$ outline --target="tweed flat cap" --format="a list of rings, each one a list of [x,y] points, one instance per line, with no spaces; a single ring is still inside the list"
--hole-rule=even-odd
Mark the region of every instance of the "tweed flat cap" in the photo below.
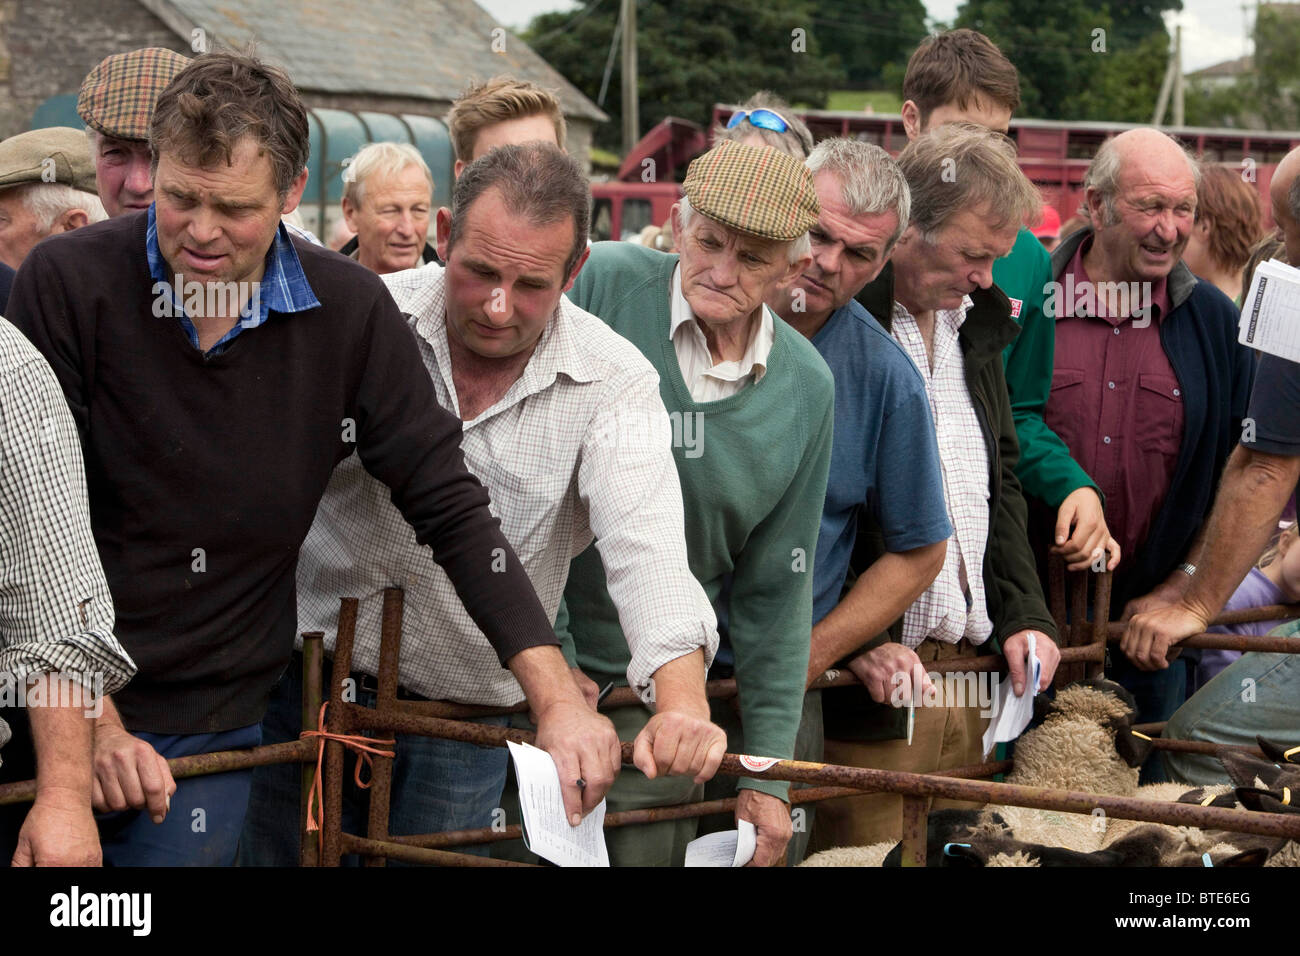
[[[151,47],[107,57],[88,74],[81,85],[77,106],[78,113],[88,126],[104,134],[122,139],[147,140],[155,103],[159,95],[179,72],[189,65],[189,59],[165,48]]]
[[[682,188],[693,209],[738,231],[773,240],[793,240],[803,235],[819,220],[820,208],[811,173],[801,162],[773,148],[724,140],[692,162]]]
[[[0,142],[0,188],[41,182],[65,184],[90,193],[97,193],[96,173],[88,139],[84,131],[67,127],[50,127],[22,133]]]

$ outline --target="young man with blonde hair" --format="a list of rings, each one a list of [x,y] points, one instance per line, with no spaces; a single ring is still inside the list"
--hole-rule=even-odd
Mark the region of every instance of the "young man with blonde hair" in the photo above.
[[[561,149],[565,149],[567,127],[559,101],[552,92],[509,76],[499,76],[484,83],[469,87],[454,103],[446,119],[456,154],[454,174],[457,178],[465,166],[496,146],[539,140],[553,143]]]

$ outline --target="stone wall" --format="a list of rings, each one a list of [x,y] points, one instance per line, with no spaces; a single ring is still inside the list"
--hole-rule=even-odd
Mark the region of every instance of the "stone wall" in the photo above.
[[[0,0],[0,139],[28,129],[35,107],[51,96],[77,92],[86,74],[106,56],[140,47],[162,46],[190,56],[188,45],[136,0]]]

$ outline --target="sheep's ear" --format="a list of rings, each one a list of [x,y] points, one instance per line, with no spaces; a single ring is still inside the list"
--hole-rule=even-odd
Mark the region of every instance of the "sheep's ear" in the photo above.
[[[1254,787],[1256,779],[1262,780],[1266,785],[1271,787],[1280,775],[1280,768],[1273,762],[1248,753],[1226,750],[1220,752],[1217,756],[1232,783],[1239,787]]]
[[[1140,767],[1154,748],[1151,738],[1136,732],[1129,726],[1117,728],[1115,740],[1116,749],[1119,755],[1129,767]]]
[[[1261,750],[1268,758],[1276,763],[1283,763],[1300,764],[1300,747],[1285,747],[1271,742],[1258,735],[1256,739]]]
[[[1206,788],[1200,787],[1183,793],[1176,802],[1180,803],[1229,809],[1235,809],[1238,805],[1233,791],[1229,791],[1215,795],[1207,801]]]
[[[1263,867],[1269,855],[1267,848],[1259,847],[1236,854],[1216,863],[1215,867]]]
[[[1046,694],[1038,694],[1033,698],[1034,720],[1035,725],[1041,723],[1051,714],[1059,712],[1054,700]]]
[[[946,867],[981,868],[986,865],[986,854],[969,843],[962,843],[950,842],[943,846],[941,865]]]
[[[1251,787],[1240,787],[1235,792],[1236,798],[1248,809],[1276,813],[1300,813],[1300,794],[1287,788],[1275,791]]]

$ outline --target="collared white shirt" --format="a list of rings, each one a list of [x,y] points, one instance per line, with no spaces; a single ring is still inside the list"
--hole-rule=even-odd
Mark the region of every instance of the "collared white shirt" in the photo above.
[[[679,263],[672,274],[670,336],[683,378],[696,402],[716,401],[736,394],[753,380],[755,384],[763,377],[774,338],[773,314],[765,304],[761,308],[761,321],[752,332],[745,352],[741,359],[714,363],[706,338],[698,320],[694,316],[681,288],[681,268]]]
[[[563,296],[523,372],[500,400],[463,427],[462,446],[468,467],[490,491],[491,507],[553,621],[562,597],[571,560],[595,540],[632,654],[628,682],[647,699],[650,677],[661,665],[704,646],[706,667],[718,646],[714,609],[688,567],[680,486],[671,448],[671,426],[658,389],[658,375],[639,350]],[[510,705],[523,701],[523,691],[464,609],[449,580],[391,502],[388,489],[366,473],[355,454],[336,468],[301,553],[297,579],[300,630],[322,630],[332,647],[340,596],[360,598],[354,667],[377,674],[382,590],[393,585],[406,589],[399,680],[405,689],[430,698],[489,705]],[[382,277],[403,312],[411,317],[418,345],[441,405],[459,415],[447,340],[443,268],[432,264]]]
[[[936,310],[933,341],[933,369],[916,320],[900,303],[894,302],[892,334],[912,358],[924,380],[938,441],[945,499],[954,533],[950,538],[943,566],[933,583],[905,612],[903,620],[903,643],[913,649],[928,637],[953,644],[965,637],[971,644],[981,644],[992,634],[993,626],[988,614],[982,572],[990,525],[989,506],[990,493],[988,452],[967,385],[959,331],[973,302],[967,295],[957,310]]]

